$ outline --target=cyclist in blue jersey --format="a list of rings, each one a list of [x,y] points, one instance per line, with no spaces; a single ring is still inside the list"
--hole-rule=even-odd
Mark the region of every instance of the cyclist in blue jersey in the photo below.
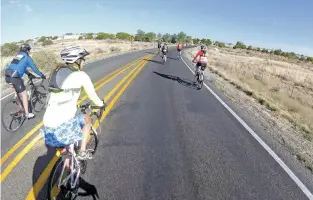
[[[35,116],[33,113],[29,113],[28,106],[28,99],[26,89],[23,81],[22,78],[25,72],[27,74],[29,78],[34,78],[34,75],[25,68],[29,67],[39,76],[44,79],[46,79],[45,75],[38,70],[32,59],[29,55],[31,48],[28,44],[22,44],[20,48],[20,50],[10,63],[5,71],[5,80],[7,83],[11,83],[20,97],[22,101],[25,112],[25,115],[27,119],[31,118]]]

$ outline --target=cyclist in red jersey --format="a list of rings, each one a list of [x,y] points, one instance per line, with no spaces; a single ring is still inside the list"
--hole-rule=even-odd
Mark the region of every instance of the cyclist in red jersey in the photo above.
[[[181,56],[181,52],[183,48],[183,44],[179,43],[177,46],[177,49],[178,53],[177,58]]]
[[[197,70],[196,68],[197,71],[201,66],[201,70],[205,70],[205,69],[207,66],[208,59],[206,54],[207,52],[207,50],[205,46],[203,45],[201,45],[201,50],[198,52],[197,53],[194,57],[192,61],[192,62],[196,62],[195,61],[199,55],[199,59],[196,65]]]

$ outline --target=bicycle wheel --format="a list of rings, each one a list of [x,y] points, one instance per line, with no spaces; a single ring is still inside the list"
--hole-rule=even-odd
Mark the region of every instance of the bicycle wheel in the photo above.
[[[22,125],[26,118],[25,117],[24,109],[19,100],[17,99],[10,99],[2,108],[2,114],[1,112],[2,118],[2,123],[5,129],[10,132],[14,132],[19,129]],[[14,126],[12,126],[12,124],[17,124]],[[8,119],[8,123],[7,121]]]
[[[78,181],[75,188],[71,190],[70,183],[70,179],[66,180],[71,173],[70,167],[69,169],[64,166],[65,164],[64,160],[60,157],[54,166],[49,177],[47,188],[47,199],[49,200],[64,199],[74,199],[77,197],[78,193]],[[59,180],[61,177],[61,185],[58,187]],[[68,159],[70,163],[70,161],[72,159]],[[76,177],[76,173],[74,177],[75,179]],[[63,175],[62,176],[62,172],[63,170]],[[64,168],[64,172],[63,169]]]
[[[96,130],[93,125],[92,125],[90,134],[89,138],[86,148],[87,152],[88,151],[93,155],[95,154],[97,149],[99,140],[98,139],[98,134],[101,134],[101,127],[100,120],[97,116],[93,116],[95,117],[92,117],[92,124],[94,124],[98,121],[99,125]]]
[[[47,102],[48,92],[43,85],[39,85],[41,86],[36,86],[33,90],[31,96],[31,100],[30,100],[32,108],[37,112],[38,112],[42,111],[45,106]]]

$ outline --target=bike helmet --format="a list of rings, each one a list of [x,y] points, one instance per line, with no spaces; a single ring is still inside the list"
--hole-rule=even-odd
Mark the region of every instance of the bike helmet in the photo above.
[[[78,46],[76,46],[72,45],[72,46],[65,47],[60,53],[61,57],[61,59],[65,61],[67,63],[75,63],[77,60],[82,59],[84,60],[84,57],[90,54],[90,53],[85,50],[85,49]]]
[[[20,51],[24,52],[28,53],[26,52],[31,50],[31,49],[30,45],[25,43],[26,44],[22,44],[20,47]]]
[[[206,49],[207,51],[206,46],[202,45],[201,45],[201,50],[205,53],[206,53]]]

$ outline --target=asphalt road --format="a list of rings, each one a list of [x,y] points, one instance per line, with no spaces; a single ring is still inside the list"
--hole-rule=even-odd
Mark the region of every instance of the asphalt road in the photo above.
[[[83,186],[86,191],[79,199],[93,199],[96,195],[101,199],[137,199],[176,199],[181,200],[210,199],[215,200],[224,199],[297,200],[308,199],[300,189],[280,166],[237,120],[204,88],[196,91],[192,83],[193,75],[183,62],[175,59],[176,51],[170,51],[165,65],[161,65],[161,57],[157,55],[151,58],[142,70],[119,99],[101,125],[103,131],[100,137],[100,144],[95,159],[88,162],[87,172],[83,176]],[[45,187],[37,191],[30,191],[33,184],[37,182],[43,170],[55,152],[38,142],[12,171],[1,185],[1,195],[3,199],[23,199],[32,192],[39,193],[38,199],[45,199]],[[116,69],[142,56],[149,55],[156,51],[149,50],[129,54],[91,64],[85,70],[95,81]],[[2,128],[2,156],[20,139],[42,119],[42,113],[34,119],[24,124],[21,130],[13,134],[5,132]],[[123,77],[123,75],[97,91],[100,97],[105,96]],[[12,157],[2,165],[2,172],[12,161]],[[13,158],[19,151],[12,155]]]

